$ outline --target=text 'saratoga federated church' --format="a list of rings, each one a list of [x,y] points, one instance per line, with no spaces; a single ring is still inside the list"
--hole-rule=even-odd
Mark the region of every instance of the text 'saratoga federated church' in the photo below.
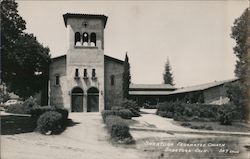
[[[74,14],[67,13],[63,15],[65,25],[67,29],[68,43],[68,49],[67,54],[59,57],[53,58],[50,66],[49,83],[49,104],[52,105],[65,107],[72,112],[98,112],[109,108],[105,108],[105,106],[113,105],[122,100],[122,85],[123,61],[104,55],[104,30],[106,25],[107,19],[106,15]]]

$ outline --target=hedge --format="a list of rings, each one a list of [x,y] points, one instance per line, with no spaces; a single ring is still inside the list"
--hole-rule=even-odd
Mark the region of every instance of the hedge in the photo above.
[[[240,115],[235,106],[230,104],[224,105],[219,105],[199,104],[192,104],[177,102],[167,102],[163,103],[160,103],[157,110],[157,115],[159,115],[163,117],[173,118],[174,120],[181,121],[185,121],[189,120],[194,121],[220,121],[220,123],[226,125],[230,125],[232,121],[232,120],[236,120],[240,118]]]
[[[120,109],[118,110],[106,110],[102,111],[102,116],[104,123],[106,120],[107,116],[114,115],[118,116],[124,119],[130,119],[132,118],[132,114],[130,110],[126,109]]]
[[[117,140],[122,140],[126,138],[132,138],[131,134],[129,132],[129,127],[128,125],[121,117],[113,115],[109,115],[111,116],[107,116],[106,120],[106,124],[109,132],[111,133],[111,137],[116,139]]]

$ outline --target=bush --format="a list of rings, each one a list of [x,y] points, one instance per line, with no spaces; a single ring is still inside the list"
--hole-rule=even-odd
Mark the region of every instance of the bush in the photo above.
[[[61,108],[56,108],[58,109],[54,110],[62,115],[62,120],[65,121],[69,118],[68,117],[69,113],[67,109]]]
[[[9,113],[20,114],[28,114],[29,113],[29,109],[25,108],[27,107],[22,104],[12,104],[14,105],[10,105],[6,107],[5,106],[5,111]]]
[[[37,121],[37,130],[43,134],[57,134],[61,133],[64,129],[65,123],[63,123],[62,115],[60,113],[53,111],[50,111],[46,112],[39,117]]]
[[[48,111],[54,111],[57,109],[53,106],[40,106],[33,108],[30,112],[30,114],[34,117],[38,117],[44,113]]]
[[[124,119],[131,119],[133,114],[132,114],[130,110],[126,109],[122,109],[118,110],[106,110],[102,111],[102,117],[104,122],[106,122],[107,115],[108,116],[113,115],[118,116]]]
[[[23,105],[24,106],[30,115],[31,111],[31,110],[37,107],[39,107],[39,105],[37,103],[35,98],[31,97],[27,99],[26,99],[23,104]]]
[[[115,106],[110,108],[112,109],[110,110],[118,110],[125,109],[123,107],[119,106]]]
[[[5,111],[9,113],[22,114],[30,114],[33,108],[39,107],[38,106],[38,104],[37,104],[35,99],[32,97],[30,97],[21,104],[21,103],[10,105],[5,107]]]
[[[119,110],[116,112],[118,116],[119,116],[124,119],[131,119],[133,115],[131,111],[127,109],[123,109]]]
[[[108,130],[111,134],[111,137],[114,138],[118,139],[119,140],[127,138],[131,138],[131,134],[129,133],[129,129],[128,125],[122,118],[118,116],[111,115],[106,118],[106,122]]]
[[[135,101],[131,100],[123,100],[120,104],[120,106],[124,108],[125,109],[129,109],[132,113],[133,117],[139,117],[140,115],[139,111],[140,113],[140,108]]]

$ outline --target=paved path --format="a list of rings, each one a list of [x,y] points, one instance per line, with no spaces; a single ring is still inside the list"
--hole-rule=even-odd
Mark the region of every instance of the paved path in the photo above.
[[[244,132],[234,132],[222,131],[218,131],[210,130],[212,131],[206,130],[200,130],[192,129],[185,127],[173,124],[174,123],[173,119],[168,118],[164,118],[157,115],[155,115],[155,109],[142,109],[141,111],[143,112],[142,116],[138,118],[134,118],[134,119],[138,123],[131,126],[131,130],[142,131],[146,131],[163,132],[171,134],[175,133],[182,134],[193,134],[208,135],[227,136],[246,136],[250,137],[250,133]]]
[[[1,155],[2,159],[68,159],[108,159],[112,158],[119,159],[137,159],[141,158],[138,150],[119,146],[115,146],[109,143],[109,136],[102,121],[100,113],[70,113],[69,119],[70,117],[73,121],[79,123],[71,127],[68,127],[61,135],[49,136],[42,135],[38,133],[26,133],[14,135],[2,135],[1,138],[1,151]]]

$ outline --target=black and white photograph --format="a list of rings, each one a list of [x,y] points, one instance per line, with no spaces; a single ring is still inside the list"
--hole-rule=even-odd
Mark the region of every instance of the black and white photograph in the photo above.
[[[1,0],[0,10],[1,14],[0,91],[0,159],[7,159],[250,159],[250,21],[250,0],[130,0],[73,0]]]

